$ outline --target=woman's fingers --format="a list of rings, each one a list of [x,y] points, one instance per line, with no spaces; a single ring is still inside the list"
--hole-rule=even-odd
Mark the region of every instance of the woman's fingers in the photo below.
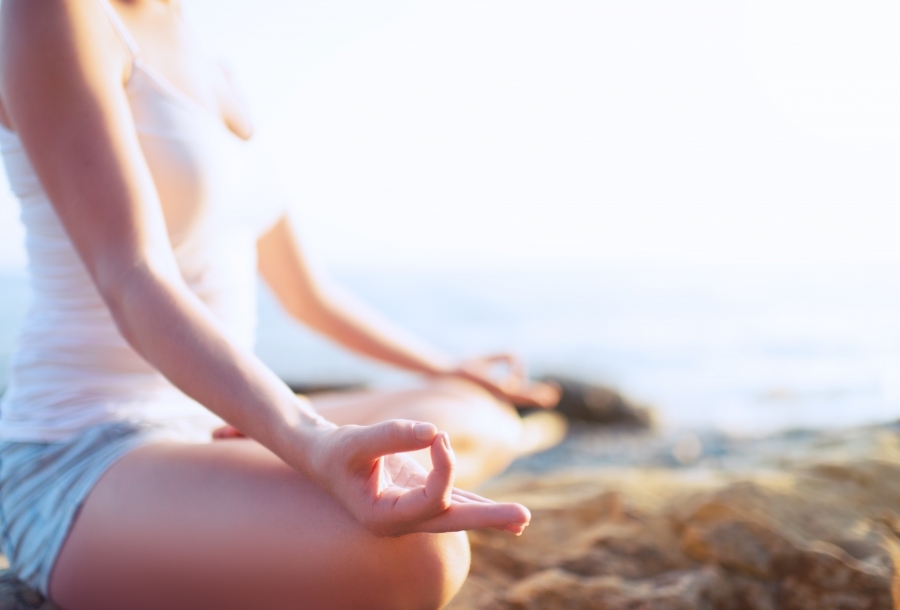
[[[496,504],[496,502],[473,493],[458,489],[454,489],[451,498],[454,503],[465,504]],[[507,525],[495,525],[490,527],[504,531],[508,531],[517,535],[521,535],[527,524],[516,523]]]
[[[356,428],[353,432],[350,447],[351,455],[358,460],[369,461],[386,455],[423,449],[433,443],[437,434],[437,429],[433,424],[404,420],[391,420],[377,424]]]
[[[527,383],[527,371],[523,360],[514,354],[510,353],[502,353],[487,357],[490,362],[503,362],[507,365],[508,369],[506,377],[506,383],[513,382],[517,387]]]
[[[513,354],[509,353],[498,353],[475,359],[470,362],[470,366],[475,373],[490,381],[503,390],[510,390],[522,386],[526,381],[527,375],[523,361]],[[504,371],[497,371],[497,364],[506,364]]]
[[[455,459],[447,433],[441,433],[431,424],[405,420],[393,420],[372,426],[346,428],[343,449],[349,453],[351,464],[355,462],[359,467],[368,464],[378,464],[384,486],[379,486],[370,517],[360,517],[369,521],[372,531],[393,535],[400,533],[425,532],[448,532],[491,527],[519,534],[527,526],[531,515],[523,505],[509,503],[497,503],[467,491],[454,488]],[[430,473],[410,473],[405,470],[404,458],[394,454],[421,449],[430,445],[433,468]],[[381,469],[389,464],[389,472]]]
[[[553,384],[530,382],[524,362],[514,354],[506,353],[499,353],[466,361],[459,370],[463,377],[480,385],[495,395],[517,405],[547,408],[555,407],[560,398],[560,389]],[[501,363],[507,365],[503,375],[497,373],[497,365]]]
[[[474,493],[457,488],[453,488],[452,492],[452,496],[454,500],[458,499],[459,501],[474,502],[490,504],[496,504],[496,502],[478,495]]]
[[[488,504],[474,503],[452,503],[448,509],[432,518],[415,525],[414,530],[420,532],[436,533],[477,529],[489,527],[521,533],[522,529],[529,523],[531,515],[527,508],[519,504],[511,503],[495,503]]]
[[[431,446],[432,471],[428,474],[425,485],[425,494],[429,500],[436,501],[444,509],[449,508],[452,493],[456,462],[450,444],[449,435],[445,432],[441,432],[434,440]]]
[[[454,490],[452,486],[455,469],[455,459],[446,433],[440,433],[434,438],[431,448],[433,468],[424,480],[424,485],[416,486],[397,495],[392,493],[387,499],[391,504],[391,513],[392,519],[414,523],[429,519],[448,509],[452,502],[452,494]]]
[[[552,408],[556,406],[560,400],[561,394],[560,388],[554,384],[553,385],[539,382],[534,382],[525,388],[524,395],[535,406],[546,408]]]
[[[560,401],[562,394],[561,387],[555,383],[537,383],[534,392],[537,400],[542,407],[549,408],[553,408],[557,406]]]

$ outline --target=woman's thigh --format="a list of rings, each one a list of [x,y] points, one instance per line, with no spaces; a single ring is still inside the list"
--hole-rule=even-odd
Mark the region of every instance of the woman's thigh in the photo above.
[[[468,568],[468,546],[464,534],[412,535],[396,538],[374,538],[331,498],[253,440],[239,439],[200,445],[165,443],[148,445],[126,455],[107,471],[87,498],[57,560],[50,582],[51,598],[68,610],[128,610],[229,609],[422,608],[442,606],[462,583]]]

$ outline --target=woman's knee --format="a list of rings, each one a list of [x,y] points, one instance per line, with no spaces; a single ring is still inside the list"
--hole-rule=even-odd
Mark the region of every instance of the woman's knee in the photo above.
[[[484,414],[497,424],[509,426],[517,426],[520,419],[513,405],[508,402],[498,398],[482,387],[469,381],[458,379],[445,379],[434,382],[433,391],[436,396],[444,396],[451,399],[462,412],[469,413],[480,413]]]
[[[388,608],[399,610],[436,610],[445,606],[461,587],[468,573],[470,561],[470,551],[467,536],[462,532],[441,534],[415,534],[401,538],[393,572],[393,591],[385,591],[390,602]]]
[[[490,392],[483,387],[473,382],[459,378],[441,378],[433,382],[433,387],[438,392],[454,396],[458,400],[477,402],[483,403],[488,402],[494,405],[509,406],[506,402],[499,400]]]
[[[470,437],[469,442],[478,443],[495,451],[507,452],[514,451],[518,444],[520,438],[522,427],[521,419],[513,406],[506,402],[498,399],[482,388],[478,387],[467,388],[466,407],[461,411],[465,416],[463,435]]]

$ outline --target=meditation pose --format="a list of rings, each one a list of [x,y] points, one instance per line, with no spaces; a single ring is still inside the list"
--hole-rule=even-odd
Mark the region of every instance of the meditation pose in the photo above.
[[[493,527],[519,535],[529,522],[529,511],[519,504],[496,503],[453,486],[456,471],[468,486],[497,473],[535,442],[511,403],[550,407],[558,398],[555,388],[528,381],[514,356],[482,357],[456,362],[337,293],[308,267],[284,205],[254,173],[250,122],[226,70],[200,52],[180,16],[179,0],[3,0],[0,6],[0,145],[10,185],[22,208],[33,300],[19,337],[0,416],[0,522],[3,549],[17,575],[67,610],[427,609],[443,607],[463,583],[470,563],[466,529]],[[302,397],[295,394],[252,353],[257,269],[291,316],[356,352],[424,376],[417,388]]]

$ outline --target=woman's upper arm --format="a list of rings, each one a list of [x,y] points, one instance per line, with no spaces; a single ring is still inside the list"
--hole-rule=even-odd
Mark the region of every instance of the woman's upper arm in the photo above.
[[[81,0],[3,0],[0,11],[0,94],[8,118],[20,138],[42,184],[72,242],[104,296],[121,280],[124,272],[139,266],[150,266],[155,273],[170,274],[176,270],[156,190],[140,148],[123,85],[129,59],[98,2]]]
[[[322,297],[321,286],[305,258],[288,214],[284,214],[257,242],[259,272],[285,309],[293,315],[302,319],[306,318],[310,309],[318,304]]]

